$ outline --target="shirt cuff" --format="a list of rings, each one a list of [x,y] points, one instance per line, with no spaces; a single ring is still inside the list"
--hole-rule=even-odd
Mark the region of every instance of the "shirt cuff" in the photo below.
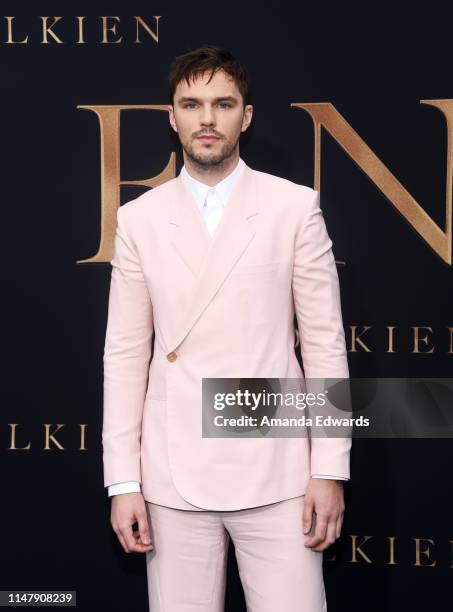
[[[350,479],[341,476],[327,475],[321,475],[315,474],[317,475],[311,475],[311,478],[324,479],[330,479],[347,481]]]
[[[135,492],[141,492],[140,482],[135,481],[129,481],[110,485],[108,488],[108,495],[109,497],[114,495]]]

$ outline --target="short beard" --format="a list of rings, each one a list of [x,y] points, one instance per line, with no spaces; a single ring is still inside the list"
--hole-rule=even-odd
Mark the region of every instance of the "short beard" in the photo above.
[[[217,171],[222,169],[228,165],[228,161],[233,155],[237,147],[239,141],[239,137],[234,143],[225,143],[220,152],[215,154],[213,153],[206,156],[198,155],[190,144],[185,146],[181,143],[184,150],[188,158],[189,158],[196,169],[201,172]]]

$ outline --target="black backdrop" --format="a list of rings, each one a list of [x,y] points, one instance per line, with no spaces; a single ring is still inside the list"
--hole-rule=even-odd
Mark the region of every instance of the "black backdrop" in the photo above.
[[[3,396],[0,429],[2,535],[0,589],[77,589],[78,607],[84,610],[147,610],[144,556],[124,554],[109,525],[110,506],[102,483],[102,357],[111,264],[76,264],[96,253],[99,243],[101,170],[99,124],[94,113],[76,109],[78,105],[167,104],[166,76],[173,55],[204,44],[224,45],[245,62],[251,71],[254,108],[253,125],[242,141],[241,154],[250,166],[308,185],[314,185],[314,135],[310,115],[289,105],[298,102],[330,102],[441,228],[445,227],[447,127],[441,112],[419,102],[423,99],[453,99],[451,32],[452,10],[447,3],[329,2],[171,2],[42,2],[3,2],[0,20],[2,173]],[[452,376],[452,266],[436,254],[333,137],[322,132],[321,203],[338,262],[351,376]],[[342,538],[324,554],[329,612],[349,611],[450,610],[453,565],[452,480],[450,471],[453,455],[451,440],[355,440],[352,456],[352,480],[347,486],[347,510]],[[123,112],[121,134],[121,179],[138,180],[159,174],[175,150],[178,173],[183,159],[164,112]],[[234,558],[231,554],[226,610],[244,610]],[[100,44],[102,15],[118,16],[116,37],[124,35],[120,44]],[[41,16],[63,16],[53,29],[64,42],[41,44]],[[155,29],[154,15],[160,15],[158,44],[143,32],[141,44],[135,44],[135,14]],[[7,16],[14,16],[14,38],[28,43],[7,44]],[[414,352],[414,329],[417,325],[430,340]],[[123,204],[143,191],[143,187],[121,187]],[[85,44],[77,44],[77,16],[85,16]],[[369,350],[351,344],[354,325],[361,332]],[[396,326],[394,353],[388,352],[386,326]],[[46,448],[46,423],[50,433],[62,425]],[[83,426],[86,450],[79,447]]]

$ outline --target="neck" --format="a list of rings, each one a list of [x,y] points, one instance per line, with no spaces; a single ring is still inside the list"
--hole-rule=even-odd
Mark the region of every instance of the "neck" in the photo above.
[[[221,163],[212,165],[206,165],[200,164],[190,158],[184,153],[184,164],[187,171],[192,177],[212,187],[222,180],[234,170],[239,160],[239,151],[236,151],[232,156],[224,159]]]

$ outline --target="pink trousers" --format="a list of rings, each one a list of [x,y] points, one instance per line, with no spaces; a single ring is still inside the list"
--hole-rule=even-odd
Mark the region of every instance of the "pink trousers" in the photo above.
[[[327,608],[322,570],[323,553],[305,547],[304,542],[312,533],[304,535],[302,529],[304,495],[267,505],[236,511],[195,511],[175,509],[147,502],[147,510],[154,549],[146,554],[147,574],[150,612],[224,612],[226,565],[229,537],[233,540],[238,567],[248,612],[326,612]]]

